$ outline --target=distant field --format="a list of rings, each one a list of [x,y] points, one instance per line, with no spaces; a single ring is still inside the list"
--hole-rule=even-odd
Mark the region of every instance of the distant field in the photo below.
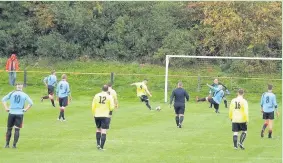
[[[105,147],[107,150],[102,152],[96,149],[95,128],[90,109],[91,101],[91,97],[74,97],[74,101],[70,105],[66,112],[67,122],[60,122],[56,120],[58,115],[58,109],[52,108],[48,100],[40,104],[38,96],[31,95],[35,103],[34,107],[25,114],[24,127],[21,131],[21,136],[18,145],[18,149],[8,149],[0,148],[1,155],[0,160],[1,163],[18,162],[58,162],[62,163],[79,162],[119,162],[123,163],[128,162],[164,162],[169,163],[174,162],[178,163],[182,162],[195,163],[236,163],[240,162],[251,163],[281,163],[282,126],[280,118],[275,120],[274,139],[260,138],[260,132],[262,125],[261,115],[257,103],[250,103],[250,122],[248,126],[248,135],[245,143],[246,151],[234,151],[232,144],[232,140],[231,123],[228,118],[228,110],[221,105],[220,114],[215,114],[212,110],[208,108],[208,103],[202,103],[196,104],[193,99],[187,106],[183,128],[179,129],[175,126],[173,110],[161,103],[153,103],[153,106],[161,105],[162,111],[158,112],[151,112],[141,103],[137,99],[131,102],[127,102],[121,101],[119,110],[115,111],[112,121],[111,129],[108,132],[107,141]],[[6,128],[7,113],[2,109],[0,112],[0,137],[2,137],[0,144],[4,145]]]
[[[131,64],[92,62],[67,62],[53,65],[58,72],[81,72],[107,73],[103,74],[86,75],[67,73],[73,97],[73,101],[67,109],[66,114],[67,122],[57,122],[58,108],[53,108],[48,100],[40,104],[40,97],[46,93],[42,80],[53,68],[40,63],[36,66],[31,66],[27,69],[38,72],[28,72],[28,86],[24,89],[31,97],[35,103],[32,109],[25,114],[24,127],[21,131],[21,135],[17,150],[0,148],[0,163],[20,162],[49,163],[105,162],[114,163],[137,163],[141,162],[180,163],[267,163],[280,163],[282,150],[282,130],[281,117],[275,120],[274,139],[260,138],[260,132],[263,122],[261,118],[259,102],[261,95],[266,89],[266,83],[274,83],[274,90],[281,110],[282,80],[272,80],[273,78],[281,78],[281,74],[269,74],[262,80],[240,79],[231,79],[232,74],[220,73],[217,68],[211,72],[204,71],[199,75],[208,76],[198,81],[198,77],[188,77],[197,75],[193,68],[176,69],[170,69],[170,75],[176,75],[169,78],[169,95],[176,85],[177,81],[183,81],[185,89],[189,92],[191,98],[187,106],[183,128],[179,129],[175,127],[174,112],[164,102],[164,67],[160,66],[146,65],[142,67],[135,63]],[[216,76],[229,78],[220,78],[220,81],[226,84],[231,93],[228,97],[228,103],[236,94],[237,88],[245,88],[250,110],[250,122],[248,126],[248,135],[245,143],[246,151],[234,151],[232,143],[231,123],[228,118],[228,110],[224,108],[224,104],[219,105],[221,114],[217,115],[208,107],[209,103],[195,103],[195,96],[205,97],[208,93],[207,83],[211,83]],[[114,112],[111,128],[108,132],[107,141],[105,146],[107,150],[103,152],[96,150],[95,127],[91,113],[91,108],[92,97],[101,90],[101,86],[110,81],[110,72],[115,72],[114,87],[118,93],[120,109]],[[148,87],[154,96],[150,99],[154,108],[160,104],[162,112],[149,112],[136,96],[135,88],[128,85],[134,82],[139,81],[145,78],[149,79]],[[5,139],[7,114],[1,106],[0,113],[0,145],[5,145]],[[0,96],[2,97],[14,88],[8,85],[8,76],[6,72],[0,72]],[[23,81],[23,73],[17,73],[18,81]],[[201,85],[200,90],[197,91],[199,81]],[[61,73],[56,75],[60,79]]]

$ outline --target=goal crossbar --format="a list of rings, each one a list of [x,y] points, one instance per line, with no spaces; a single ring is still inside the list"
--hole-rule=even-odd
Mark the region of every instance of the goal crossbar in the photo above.
[[[168,89],[168,75],[169,59],[172,58],[188,58],[205,59],[226,59],[243,60],[273,60],[282,61],[282,58],[272,58],[256,57],[234,57],[218,56],[195,56],[179,55],[166,55],[166,59],[165,74],[165,87],[164,91],[165,95],[165,99],[164,100],[166,104],[168,97],[167,98]]]

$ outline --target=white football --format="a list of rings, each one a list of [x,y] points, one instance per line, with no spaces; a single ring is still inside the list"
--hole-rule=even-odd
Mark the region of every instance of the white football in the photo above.
[[[158,105],[156,108],[157,111],[160,111],[161,109],[160,105],[159,107]]]

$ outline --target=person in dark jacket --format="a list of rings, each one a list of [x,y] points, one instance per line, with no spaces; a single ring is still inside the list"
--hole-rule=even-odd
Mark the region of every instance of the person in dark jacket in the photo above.
[[[185,100],[188,101],[189,101],[189,96],[185,89],[182,88],[183,86],[182,82],[178,82],[178,88],[177,88],[174,90],[173,91],[170,100],[170,109],[173,101],[174,99],[174,107],[176,116],[175,118],[177,127],[180,128],[182,128],[182,123],[184,119],[185,105]]]

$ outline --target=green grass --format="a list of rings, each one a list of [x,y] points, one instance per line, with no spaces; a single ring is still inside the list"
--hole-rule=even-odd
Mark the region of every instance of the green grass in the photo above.
[[[46,60],[40,60],[36,66],[30,66],[27,70],[42,71],[34,73],[28,72],[28,87],[24,89],[33,99],[35,104],[31,110],[25,114],[24,127],[21,131],[21,135],[17,150],[0,148],[0,163],[21,162],[35,163],[50,162],[65,162],[69,163],[86,162],[133,163],[145,162],[178,163],[239,163],[259,163],[264,162],[277,163],[281,162],[282,144],[282,127],[281,118],[275,120],[273,139],[261,139],[259,133],[263,123],[259,109],[259,102],[261,95],[266,89],[266,84],[271,82],[274,86],[274,90],[281,110],[281,99],[282,89],[280,80],[275,81],[271,78],[281,78],[281,74],[267,74],[266,79],[256,80],[221,78],[221,82],[227,85],[232,94],[228,97],[228,101],[234,97],[238,88],[243,88],[247,91],[245,96],[249,103],[250,111],[250,122],[248,128],[248,135],[245,143],[246,151],[234,151],[232,144],[232,138],[231,123],[228,118],[228,112],[221,103],[221,114],[217,115],[208,108],[208,103],[194,103],[194,96],[205,96],[209,93],[205,83],[212,83],[213,78],[219,74],[230,77],[234,74],[226,74],[216,69],[211,72],[205,71],[200,72],[202,76],[211,76],[201,78],[201,90],[197,91],[198,77],[187,77],[191,75],[196,76],[195,68],[171,69],[169,75],[178,75],[169,77],[169,94],[175,87],[177,81],[182,80],[191,97],[191,101],[188,103],[184,122],[184,128],[178,129],[175,125],[173,110],[163,103],[164,93],[164,66],[145,65],[142,69],[137,63],[128,64],[113,62],[87,62],[67,61],[60,64],[56,63],[44,63]],[[90,109],[93,96],[101,90],[101,86],[109,81],[111,72],[115,73],[114,89],[117,91],[120,104],[120,109],[114,112],[111,128],[108,132],[107,140],[104,153],[96,150],[95,127]],[[67,122],[57,122],[58,109],[52,108],[49,101],[39,102],[41,96],[46,93],[42,80],[52,68],[58,71],[66,71],[108,73],[104,75],[94,75],[68,74],[68,80],[71,86],[73,101],[66,111]],[[153,95],[151,99],[153,107],[160,105],[162,112],[149,112],[136,96],[135,88],[128,85],[134,82],[139,81],[145,78],[149,79],[148,86]],[[0,72],[0,97],[2,97],[14,88],[7,85],[8,76],[6,72]],[[0,144],[4,146],[5,140],[7,113],[0,109]],[[23,81],[23,73],[18,73],[17,81]],[[4,66],[4,60],[0,65]],[[133,74],[144,74],[138,76]],[[253,74],[255,78],[258,74]]]
[[[257,103],[249,103],[250,111],[250,122],[248,126],[248,135],[245,143],[246,151],[234,151],[232,144],[232,140],[231,123],[228,118],[228,110],[221,105],[221,113],[217,115],[208,108],[208,103],[200,103],[196,104],[193,100],[187,104],[184,123],[182,129],[176,128],[174,120],[174,111],[165,104],[154,102],[153,106],[161,105],[162,110],[159,112],[151,112],[147,110],[144,104],[140,103],[138,99],[131,102],[120,101],[120,109],[114,112],[111,128],[108,132],[106,146],[105,144],[106,151],[100,151],[96,150],[95,128],[90,109],[91,101],[91,97],[74,97],[74,100],[67,109],[66,114],[67,122],[62,122],[56,121],[59,110],[52,107],[49,101],[39,102],[38,95],[30,95],[35,103],[32,109],[25,114],[24,123],[24,127],[21,131],[21,136],[18,145],[18,149],[8,149],[0,148],[1,155],[0,160],[1,163],[18,162],[63,162],[69,163],[84,162],[114,162],[118,163],[133,162],[138,163],[149,162],[178,163],[182,162],[195,163],[225,163],[229,162],[262,163],[268,162],[273,163],[281,163],[282,126],[280,118],[275,120],[273,139],[264,138],[260,138],[259,132],[263,124]],[[5,145],[5,136],[7,115],[2,109],[0,112],[0,120],[1,136],[0,144]]]

